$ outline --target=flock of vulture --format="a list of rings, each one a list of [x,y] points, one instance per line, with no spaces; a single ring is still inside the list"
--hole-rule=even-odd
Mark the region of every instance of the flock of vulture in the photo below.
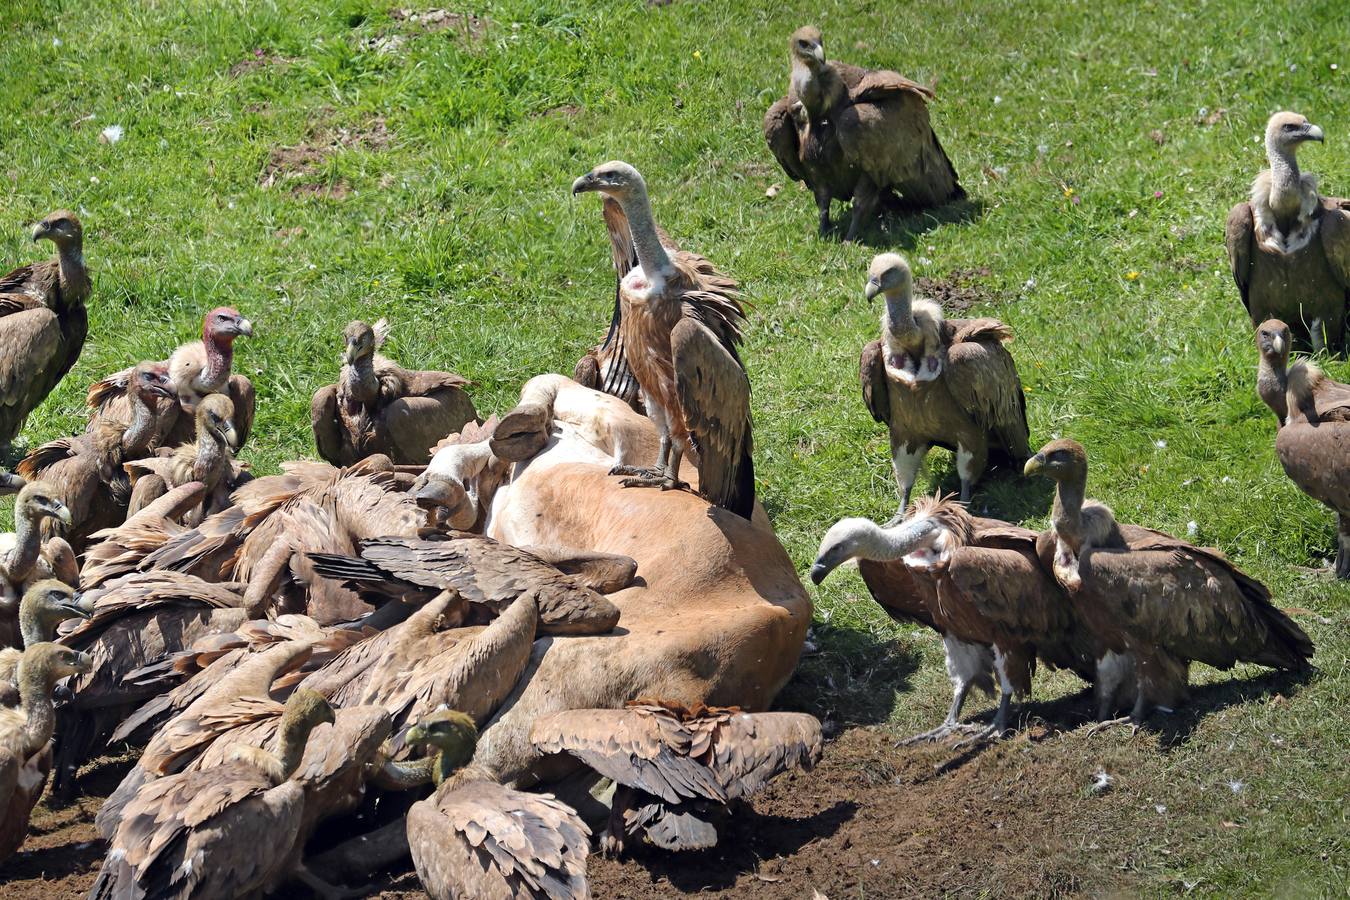
[[[619,283],[608,337],[580,360],[573,378],[537,376],[508,414],[481,419],[458,374],[405,369],[382,354],[387,323],[348,325],[338,381],[314,395],[311,425],[321,462],[289,462],[278,475],[254,476],[238,458],[254,422],[254,386],[231,368],[237,339],[253,337],[253,324],[229,307],[207,312],[200,339],[94,383],[86,431],[30,450],[0,487],[16,496],[13,530],[0,543],[0,731],[0,862],[18,850],[48,778],[54,804],[74,797],[81,764],[124,741],[144,751],[97,816],[108,851],[91,897],[235,897],[259,895],[298,879],[322,896],[343,895],[328,879],[360,880],[408,855],[432,897],[585,897],[592,824],[606,852],[646,843],[675,851],[715,845],[722,817],[784,770],[812,765],[821,752],[820,723],[802,713],[761,713],[796,666],[811,605],[755,497],[749,380],[739,354],[745,316],[734,281],[658,228],[642,175],[616,160],[575,179],[573,193],[599,192]],[[1100,724],[1134,723],[1184,702],[1190,662],[1306,670],[1314,650],[1308,636],[1219,551],[1117,520],[1109,507],[1086,496],[1087,453],[1070,439],[1031,450],[1024,394],[1001,321],[951,318],[915,292],[907,261],[888,252],[872,260],[864,294],[885,299],[880,338],[861,351],[861,387],[868,412],[888,428],[901,509],[887,524],[844,518],[828,530],[810,576],[816,583],[851,558],[886,611],[942,634],[955,697],[945,722],[915,739],[996,739],[1010,728],[1012,699],[1028,694],[1036,661],[1073,671],[1095,687]],[[1289,355],[1294,341],[1341,351],[1350,278],[1350,204],[1321,196],[1294,153],[1323,132],[1298,114],[1277,113],[1266,128],[1270,165],[1226,223],[1232,271],[1257,332],[1259,394],[1277,418],[1276,453],[1293,481],[1340,516],[1337,575],[1350,576],[1350,389]],[[891,71],[869,71],[827,60],[816,28],[792,35],[790,91],[767,112],[764,137],[786,172],[812,189],[825,234],[832,200],[852,200],[851,240],[882,206],[934,207],[965,196],[927,118],[931,91]],[[34,227],[58,254],[0,279],[0,448],[80,356],[91,290],[79,219],[62,210]],[[993,460],[1055,481],[1052,527],[1042,533],[970,514],[965,504]],[[955,452],[961,497],[909,498],[920,465],[934,443]],[[962,724],[959,714],[970,687],[994,688],[1001,700],[990,725]]]

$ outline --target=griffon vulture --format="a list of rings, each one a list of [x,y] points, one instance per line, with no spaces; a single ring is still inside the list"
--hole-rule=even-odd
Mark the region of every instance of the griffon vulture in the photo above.
[[[867,69],[826,60],[819,30],[808,26],[796,30],[789,41],[791,72],[788,95],[771,106],[763,122],[766,141],[788,176],[805,182],[815,197],[819,212],[819,230],[822,236],[830,229],[829,211],[831,199],[853,200],[853,216],[844,240],[853,241],[872,217],[879,202],[897,192],[906,206],[921,208],[937,207],[966,197],[953,166],[932,129],[926,104],[935,96],[931,90],[892,71]]]
[[[1254,328],[1274,317],[1298,325],[1300,338],[1307,337],[1315,351],[1327,347],[1338,352],[1345,349],[1344,327],[1347,303],[1350,299],[1350,213],[1344,200],[1319,196],[1316,176],[1300,172],[1295,153],[1305,141],[1323,141],[1323,130],[1295,112],[1278,112],[1269,119],[1264,140],[1270,168],[1261,172],[1253,182],[1250,200],[1233,206],[1226,223],[1226,245],[1235,281]]]
[[[170,455],[148,457],[128,463],[124,467],[131,479],[132,489],[128,511],[133,516],[171,489],[195,481],[202,482],[207,492],[201,506],[185,516],[185,524],[196,525],[206,516],[230,505],[229,494],[245,474],[235,462],[231,448],[238,444],[238,434],[233,403],[227,394],[211,394],[195,407],[196,441],[177,446]]]
[[[714,847],[719,839],[715,821],[733,801],[747,799],[764,788],[771,779],[790,769],[813,767],[821,752],[820,722],[808,714],[780,712],[750,714],[735,708],[721,708],[637,699],[623,709],[570,710],[537,718],[529,736],[543,753],[567,752],[616,784],[608,829],[600,844],[607,850],[622,853],[629,840],[646,838],[666,850],[694,850]]]
[[[1087,459],[1083,446],[1071,440],[1056,440],[1044,446],[1025,465],[1027,475],[1041,473],[1057,482],[1051,528],[1041,534],[1037,544],[1041,563],[1065,589],[1086,626],[1099,641],[1104,654],[1099,661],[1099,698],[1112,695],[1108,669],[1124,674],[1125,668],[1112,666],[1121,656],[1133,657],[1137,683],[1135,705],[1128,720],[1139,726],[1151,707],[1174,709],[1187,695],[1189,663],[1196,661],[1227,670],[1238,662],[1250,662],[1281,669],[1307,670],[1314,647],[1305,633],[1271,602],[1265,586],[1238,570],[1219,550],[1194,546],[1155,530],[1118,524],[1109,507],[1085,498]]]
[[[39,481],[26,484],[19,493],[14,505],[14,532],[0,533],[0,619],[8,619],[17,613],[19,602],[26,589],[39,580],[65,574],[58,572],[52,555],[44,552],[41,534],[43,519],[55,518],[65,525],[70,525],[70,512],[51,486]],[[53,541],[48,544],[60,544],[69,549],[64,541]],[[0,629],[14,623],[2,622]]]
[[[738,353],[744,316],[734,281],[719,273],[708,261],[685,250],[669,254],[659,238],[642,176],[629,164],[616,161],[600,165],[574,182],[572,193],[599,191],[617,201],[626,216],[639,264],[620,281],[621,312],[619,330],[626,359],[642,391],[647,410],[662,436],[655,468],[616,466],[613,474],[630,475],[624,485],[680,486],[679,465],[684,453],[696,454],[701,494],[712,503],[749,519],[755,506],[749,380]]]
[[[79,604],[80,597],[72,587],[56,579],[47,579],[36,583],[25,593],[19,607],[19,626],[22,647],[30,647],[36,644],[53,640],[59,623],[72,618],[89,618],[89,612]],[[0,707],[11,707],[20,703],[18,669],[23,653],[21,649],[9,647],[0,649]]]
[[[1024,393],[1013,358],[1002,344],[1012,337],[1007,326],[995,319],[945,320],[937,304],[912,298],[912,273],[900,255],[888,253],[873,258],[865,293],[869,300],[881,292],[886,300],[881,339],[867,344],[861,355],[860,376],[864,400],[875,420],[888,425],[894,471],[902,499],[897,517],[904,515],[920,465],[933,443],[955,452],[963,502],[968,502],[974,486],[984,472],[991,451],[1020,465],[1030,455]]]
[[[31,411],[50,393],[79,358],[88,330],[86,302],[92,289],[82,252],[82,225],[73,213],[63,210],[52,213],[33,227],[32,240],[51,240],[57,247],[56,259],[22,266],[0,278],[0,448],[8,447]]]
[[[476,410],[464,388],[469,380],[450,372],[406,370],[378,352],[390,331],[383,318],[373,326],[354,320],[344,331],[345,350],[338,384],[327,385],[314,394],[311,406],[312,428],[319,454],[335,466],[350,466],[372,454],[386,454],[394,464],[425,465],[430,459],[434,443],[478,420]]]

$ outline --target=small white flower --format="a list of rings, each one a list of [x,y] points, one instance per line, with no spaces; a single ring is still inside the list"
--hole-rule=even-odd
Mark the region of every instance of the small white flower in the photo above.
[[[1039,155],[1043,156],[1047,154],[1049,149],[1046,144],[1042,143],[1037,145],[1037,151]]]
[[[1294,72],[1298,69],[1297,64],[1290,64],[1289,66],[1289,70],[1290,72]]]
[[[1338,64],[1334,63],[1330,63],[1330,68],[1333,72],[1338,70]]]
[[[235,209],[236,205],[234,201],[228,201],[227,204],[227,208],[231,210]]]
[[[879,867],[880,861],[879,859],[871,859],[870,864],[875,867]]]
[[[1221,483],[1228,483],[1232,480],[1231,479],[1230,477],[1225,475],[1221,479]]]
[[[1057,431],[1051,433],[1052,440],[1058,440],[1061,438],[1061,434]]]
[[[1154,442],[1155,447],[1158,449],[1165,449],[1167,445],[1167,441],[1163,439],[1159,439]]]
[[[993,99],[994,104],[1001,104],[1002,100],[1001,96],[995,95]]]
[[[311,264],[308,264],[308,269],[312,271],[317,269],[317,265],[313,263],[309,263]]]
[[[119,125],[114,124],[105,127],[100,134],[100,141],[109,144],[114,144],[120,141],[124,134],[124,129]]]
[[[921,256],[917,258],[917,262],[922,266],[930,266],[933,264],[932,260],[925,256]]]
[[[1245,784],[1239,780],[1230,780],[1227,784],[1232,793],[1237,794],[1241,792],[1245,788]]]
[[[1034,289],[1037,285],[1037,280],[1034,276],[1027,279],[1024,284],[1024,289],[1029,290]]]
[[[1186,528],[1188,536],[1193,537],[1197,535],[1198,531],[1198,523],[1193,520],[1188,522]]]
[[[59,37],[53,37],[52,41],[52,45],[55,49],[61,47],[63,43]],[[1333,64],[1332,68],[1334,69],[1335,65]]]

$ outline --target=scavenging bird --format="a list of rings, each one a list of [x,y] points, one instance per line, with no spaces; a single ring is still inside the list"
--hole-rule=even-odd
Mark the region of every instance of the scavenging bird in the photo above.
[[[1129,670],[1116,664],[1122,656],[1133,657],[1137,682],[1136,700],[1130,718],[1108,721],[1141,724],[1151,707],[1174,710],[1187,694],[1189,665],[1195,661],[1226,670],[1239,661],[1296,671],[1308,670],[1314,647],[1305,632],[1272,604],[1267,587],[1243,573],[1217,549],[1196,547],[1157,530],[1118,524],[1112,511],[1102,503],[1084,498],[1088,461],[1083,446],[1067,438],[1046,444],[1025,465],[1026,474],[1043,474],[1057,483],[1051,526],[1037,541],[1041,563],[1068,593],[1086,627],[1100,642],[1103,654],[1098,663],[1098,692],[1103,720],[1110,705],[1112,672],[1118,678]]]
[[[627,362],[641,388],[647,409],[662,438],[655,468],[615,467],[613,473],[633,476],[624,481],[625,486],[681,487],[678,468],[686,451],[696,455],[701,493],[712,503],[750,519],[755,504],[749,380],[738,353],[744,316],[734,281],[719,273],[706,259],[684,250],[671,254],[663,246],[653,218],[644,179],[632,165],[615,160],[598,166],[573,182],[573,194],[598,191],[618,202],[628,220],[638,263],[620,282],[621,318],[619,329]]]
[[[1268,121],[1264,143],[1271,167],[1258,174],[1252,186],[1250,200],[1233,206],[1226,223],[1226,244],[1233,276],[1254,327],[1274,317],[1300,326],[1299,338],[1307,337],[1315,351],[1328,347],[1337,352],[1345,350],[1344,323],[1350,288],[1350,201],[1319,196],[1316,176],[1300,172],[1295,153],[1307,141],[1323,141],[1323,130],[1295,112],[1277,112]]]
[[[58,247],[56,259],[22,266],[0,278],[0,448],[8,446],[32,410],[50,393],[79,358],[88,329],[88,316],[85,304],[92,290],[82,251],[82,225],[73,213],[59,209],[34,226],[32,240],[50,240]]]
[[[1004,323],[991,318],[945,320],[940,308],[929,300],[913,299],[913,277],[907,262],[898,254],[886,253],[872,259],[865,293],[869,300],[880,293],[885,299],[881,339],[865,345],[860,362],[860,377],[865,403],[875,420],[888,425],[895,475],[902,498],[895,522],[903,517],[918,470],[932,443],[955,452],[962,502],[969,502],[974,485],[984,472],[991,450],[1020,465],[1030,454],[1024,394],[1016,366],[1003,344],[1012,334]]]

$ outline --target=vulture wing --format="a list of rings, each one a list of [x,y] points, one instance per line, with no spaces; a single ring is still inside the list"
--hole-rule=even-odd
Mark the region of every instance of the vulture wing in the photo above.
[[[44,307],[22,309],[0,318],[0,441],[6,442],[16,434],[29,413],[50,391],[59,379],[59,373],[63,363],[61,325],[56,313]]]
[[[1226,221],[1225,230],[1225,241],[1232,274],[1239,291],[1244,307],[1250,312],[1249,291],[1256,230],[1250,203],[1242,202],[1232,208]]]
[[[1350,425],[1339,422],[1323,422],[1317,425],[1301,422],[1280,427],[1276,441],[1276,452],[1287,475],[1304,493],[1337,511],[1350,514],[1350,435]]]
[[[763,124],[764,137],[773,155],[788,176],[795,181],[807,182],[806,173],[801,163],[797,124],[791,112],[791,98],[784,97],[772,104],[766,113]]]
[[[337,414],[337,385],[330,384],[322,387],[313,395],[311,406],[311,423],[317,451],[322,458],[335,466],[343,464],[343,430]]]
[[[485,780],[458,784],[451,780],[431,798],[415,804],[409,812],[407,830],[410,850],[420,879],[433,897],[532,897],[553,900],[586,900],[591,896],[585,874],[590,832],[575,811],[548,794],[525,793]]]
[[[849,103],[863,103],[879,101],[898,94],[907,93],[917,95],[925,101],[931,100],[936,96],[931,89],[895,72],[887,70],[868,70],[846,64],[834,63],[834,68],[838,71],[848,90]]]
[[[1002,323],[988,318],[966,322],[949,347],[943,377],[954,400],[985,428],[998,436],[1003,447],[1015,458],[1025,460],[1030,454],[1024,392],[1013,359],[1001,342],[1011,335]]]
[[[864,346],[860,360],[860,378],[864,402],[875,421],[889,424],[890,407],[888,383],[885,371],[884,354],[880,340],[875,340]]]
[[[622,316],[621,283],[624,276],[639,264],[628,221],[620,203],[605,195],[602,205],[602,214],[610,241],[616,280],[614,303],[609,329],[600,349],[608,359],[610,371],[600,373],[605,376],[599,390],[625,398],[636,389],[635,378],[626,360],[620,326]],[[662,234],[663,245],[668,243]]]
[[[13,270],[0,279],[0,294],[9,294],[26,295],[39,300],[54,291],[59,282],[59,269],[53,260],[24,265]]]
[[[936,596],[919,582],[900,560],[882,562],[860,559],[858,563],[859,572],[872,597],[892,619],[901,622],[915,622],[942,633],[929,609],[928,602],[936,602]]]
[[[248,378],[239,374],[232,374],[225,389],[233,404],[234,412],[234,421],[240,448],[247,443],[255,416],[256,398],[254,387]]]
[[[732,345],[726,344],[714,331],[694,317],[687,315],[676,324],[670,336],[677,389],[683,415],[699,458],[699,479],[701,492],[712,503],[749,519],[755,507],[749,379]]]

